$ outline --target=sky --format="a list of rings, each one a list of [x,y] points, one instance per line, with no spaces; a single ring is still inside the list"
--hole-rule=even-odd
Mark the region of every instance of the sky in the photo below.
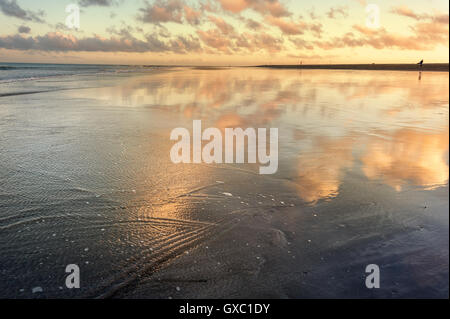
[[[415,63],[422,59],[429,63],[449,63],[449,5],[447,0],[388,0],[326,0],[314,1],[292,0],[200,0],[196,1],[166,0],[0,0],[0,62],[59,63],[84,63],[166,65],[221,65],[364,63]],[[79,21],[73,11],[65,12],[69,4],[73,8],[79,8]]]

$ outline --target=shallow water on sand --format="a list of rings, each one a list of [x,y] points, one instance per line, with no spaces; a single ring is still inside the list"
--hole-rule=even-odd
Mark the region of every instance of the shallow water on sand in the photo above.
[[[107,78],[87,76],[45,79],[2,85],[0,103],[0,297],[96,297],[100,296],[157,297],[354,297],[383,297],[448,297],[448,178],[449,106],[448,73],[430,72],[344,71],[331,70],[211,69],[179,68],[141,74],[113,75]],[[173,164],[170,160],[170,131],[177,127],[192,128],[192,120],[202,120],[203,127],[275,127],[279,129],[279,171],[274,175],[258,175],[258,166],[230,164]],[[377,294],[364,288],[364,266],[375,262],[386,270],[385,288]],[[69,264],[80,265],[82,277],[81,290],[70,290],[65,287],[65,267]],[[43,293],[32,293],[32,287],[42,287]],[[217,253],[208,259],[210,245]],[[246,291],[242,292],[239,281],[245,282]],[[236,266],[238,260],[247,266]]]

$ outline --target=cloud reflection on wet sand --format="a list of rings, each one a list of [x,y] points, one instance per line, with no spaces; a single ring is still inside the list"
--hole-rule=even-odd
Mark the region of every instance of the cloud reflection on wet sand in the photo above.
[[[307,203],[337,197],[346,170],[357,170],[355,163],[360,163],[362,173],[368,180],[381,181],[398,190],[409,184],[426,188],[436,185],[445,185],[448,181],[448,73],[424,73],[419,79],[415,72],[401,72],[329,71],[317,70],[309,71],[232,68],[215,70],[175,69],[169,72],[134,78],[116,87],[97,90],[97,97],[123,105],[139,107],[144,106],[170,114],[190,128],[193,119],[202,119],[205,126],[214,126],[223,130],[227,127],[278,127],[280,131],[280,158],[293,175],[286,177],[296,183],[299,197]],[[172,129],[171,123],[167,123],[167,130]]]

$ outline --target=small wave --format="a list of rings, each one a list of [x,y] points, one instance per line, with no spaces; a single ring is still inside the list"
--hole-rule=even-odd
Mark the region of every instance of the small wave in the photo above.
[[[16,96],[21,95],[25,95],[41,93],[50,92],[55,90],[40,90],[38,91],[28,91],[16,92],[4,93],[0,93],[0,97]]]
[[[0,70],[11,70],[18,69],[16,67],[4,66],[0,66]]]
[[[21,65],[22,66],[16,65],[0,65],[0,70],[35,70],[48,69],[48,68],[41,66]]]

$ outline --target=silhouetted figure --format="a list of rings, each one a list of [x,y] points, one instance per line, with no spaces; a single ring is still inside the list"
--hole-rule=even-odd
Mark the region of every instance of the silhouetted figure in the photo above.
[[[420,67],[421,68],[422,68],[424,60],[423,59],[418,63],[417,63]]]

